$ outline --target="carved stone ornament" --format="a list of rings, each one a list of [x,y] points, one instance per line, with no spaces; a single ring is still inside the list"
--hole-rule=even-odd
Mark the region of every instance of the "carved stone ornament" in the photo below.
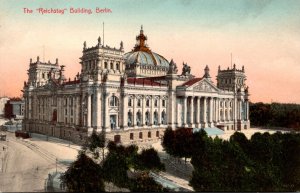
[[[200,82],[200,83],[192,89],[195,91],[211,91],[209,92],[213,91],[216,91],[212,86],[205,82]]]

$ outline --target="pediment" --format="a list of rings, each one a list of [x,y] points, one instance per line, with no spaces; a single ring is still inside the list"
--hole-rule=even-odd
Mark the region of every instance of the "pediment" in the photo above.
[[[118,113],[118,108],[117,107],[113,107],[109,109],[109,113]]]
[[[218,92],[218,88],[209,81],[205,79],[203,79],[199,81],[189,87],[188,90],[198,91],[203,92]]]

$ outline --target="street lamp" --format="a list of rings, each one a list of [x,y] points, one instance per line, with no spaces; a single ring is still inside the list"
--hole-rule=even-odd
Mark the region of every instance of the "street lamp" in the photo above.
[[[69,148],[70,146],[71,134],[70,130],[69,133]]]

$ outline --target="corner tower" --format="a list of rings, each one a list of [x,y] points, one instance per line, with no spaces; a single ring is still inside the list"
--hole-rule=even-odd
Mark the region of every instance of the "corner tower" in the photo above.
[[[32,62],[32,59],[30,59],[30,63],[28,73],[28,81],[27,83],[25,82],[28,86],[37,87],[45,85],[48,81],[51,75],[54,78],[58,78],[59,76],[59,67],[58,60],[57,58],[55,63],[51,63],[49,60],[48,63],[45,62],[41,62],[39,56],[38,56],[36,62]]]
[[[121,40],[119,48],[114,48],[107,46],[101,45],[101,39],[99,36],[97,45],[93,47],[88,48],[85,41],[83,45],[82,57],[80,58],[81,62],[80,61],[81,67],[81,77],[83,81],[90,81],[88,80],[97,81],[101,81],[107,78],[107,75],[112,75],[111,78],[116,77],[117,80],[119,80],[120,75],[124,73],[125,69],[123,56],[124,52],[123,43]]]
[[[241,70],[236,68],[236,64],[234,64],[232,69],[231,67],[231,70],[228,66],[227,70],[221,70],[220,65],[218,69],[217,82],[217,87],[223,90],[235,91],[240,90],[240,91],[244,91],[246,84],[245,86],[246,77],[244,67],[243,65]]]

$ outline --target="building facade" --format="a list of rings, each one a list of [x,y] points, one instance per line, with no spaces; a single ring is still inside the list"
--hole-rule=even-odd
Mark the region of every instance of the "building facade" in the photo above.
[[[6,103],[4,107],[4,117],[9,119],[13,118],[18,119],[23,119],[24,117],[24,110],[25,106],[24,103],[24,99],[18,98],[10,98]]]
[[[162,56],[150,50],[142,27],[140,33],[136,38],[136,44],[131,52],[124,53],[123,41],[118,49],[102,45],[100,36],[96,45],[88,48],[84,41],[81,62],[81,72],[73,79],[66,79],[64,75],[64,65],[59,66],[58,60],[54,63],[45,63],[40,61],[38,56],[36,63],[30,60],[28,81],[24,82],[25,116],[23,123],[23,129],[30,132],[35,132],[67,139],[79,143],[83,142],[86,136],[94,130],[98,132],[104,131],[108,139],[124,143],[150,142],[155,141],[162,137],[166,127],[174,129],[183,127],[194,128],[212,128],[217,127],[224,130],[241,130],[250,128],[249,115],[248,88],[245,84],[246,77],[244,67],[238,70],[235,66],[224,71],[219,67],[217,78],[217,86],[212,82],[208,66],[205,67],[203,77],[194,77],[188,64],[183,64],[182,73],[178,74],[177,66],[173,60],[169,61]]]

